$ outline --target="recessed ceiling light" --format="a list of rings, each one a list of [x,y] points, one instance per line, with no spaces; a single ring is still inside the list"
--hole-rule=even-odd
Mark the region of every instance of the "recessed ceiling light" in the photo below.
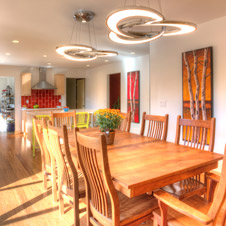
[[[12,40],[12,43],[18,44],[19,42],[19,40]]]
[[[10,56],[12,54],[8,53],[5,53],[5,55]]]
[[[132,55],[133,55],[136,53],[134,52],[129,53]]]
[[[46,56],[48,55],[43,55],[44,58],[48,57]]]
[[[105,62],[109,62],[109,60],[105,60]]]
[[[86,67],[90,67],[90,65],[86,65]]]

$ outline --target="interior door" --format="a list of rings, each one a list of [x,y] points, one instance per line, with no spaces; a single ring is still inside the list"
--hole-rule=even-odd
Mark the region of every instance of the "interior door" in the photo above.
[[[110,98],[110,108],[116,109],[120,109],[120,88],[121,74],[119,73],[115,74],[110,74],[109,79],[109,86],[110,96],[109,94]]]
[[[85,107],[85,80],[84,78],[82,79],[77,79],[76,84],[77,82],[76,101],[76,108],[79,109],[84,109]]]
[[[71,109],[76,109],[76,78],[67,78],[66,81],[66,105]]]

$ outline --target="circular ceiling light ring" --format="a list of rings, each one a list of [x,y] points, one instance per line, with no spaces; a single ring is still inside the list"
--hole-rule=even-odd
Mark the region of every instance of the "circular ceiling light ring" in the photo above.
[[[138,38],[136,39],[143,38],[151,38],[155,39],[155,36],[160,37],[163,32],[165,32],[166,28],[163,26],[161,26],[161,30],[157,31],[150,30],[146,32],[142,31],[135,31],[134,28],[143,28],[143,26],[147,26],[146,24],[148,23],[148,27],[149,25],[150,27],[152,23],[147,22],[135,22],[131,23],[122,23],[118,28],[121,33],[125,34],[126,37],[133,38]],[[134,29],[130,30],[124,31],[125,28],[129,28],[127,27],[131,27]],[[156,23],[157,25],[157,22]]]
[[[56,47],[56,52],[59,54],[64,56],[66,51],[72,50],[77,51],[91,51],[95,49],[89,46],[76,44],[72,44],[70,45],[64,45]]]
[[[114,51],[110,51],[100,50],[96,50],[98,51],[92,51],[96,53],[95,54],[98,56],[96,57],[104,57],[117,56],[118,54],[118,52]]]
[[[122,44],[140,44],[152,41],[160,37],[164,34],[164,29],[161,33],[153,37],[148,37],[144,36],[139,38],[128,37],[117,35],[116,33],[112,32],[109,33],[109,39],[110,39],[115,42]]]
[[[64,56],[67,59],[77,61],[88,61],[96,59],[97,57],[94,52],[93,54],[92,51],[96,51],[95,49],[89,46],[84,45],[74,44],[75,45],[64,46],[60,46],[56,48],[57,53]]]
[[[150,26],[164,26],[166,28],[164,33],[163,36],[169,36],[178,35],[187,34],[193,32],[197,30],[197,25],[193,23],[181,21],[175,21],[163,20],[163,21],[151,23]],[[172,30],[167,30],[167,27],[176,28]]]
[[[106,22],[107,27],[113,32],[119,35],[123,36],[127,36],[118,29],[119,24],[121,21],[132,17],[133,18],[135,17],[148,18],[152,21],[154,22],[162,21],[164,18],[162,14],[155,10],[147,7],[128,6],[111,12],[107,17]]]
[[[64,55],[65,58],[70,60],[77,61],[89,61],[94,60],[98,57],[96,55],[92,55],[88,56],[87,55],[85,56],[78,53],[79,54],[68,55]]]

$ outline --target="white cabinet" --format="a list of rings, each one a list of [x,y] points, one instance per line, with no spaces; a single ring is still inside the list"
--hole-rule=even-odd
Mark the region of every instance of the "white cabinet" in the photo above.
[[[21,96],[31,96],[31,73],[23,73],[21,76]]]
[[[65,75],[63,74],[55,74],[54,79],[54,84],[56,88],[55,93],[55,95],[64,95],[65,93]]]

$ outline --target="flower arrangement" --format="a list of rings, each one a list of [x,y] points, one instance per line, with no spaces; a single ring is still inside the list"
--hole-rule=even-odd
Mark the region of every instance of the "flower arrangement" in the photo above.
[[[121,121],[124,117],[120,114],[120,110],[116,109],[100,109],[94,113],[96,116],[96,122],[100,127],[100,129],[102,132],[115,131],[113,130],[119,128]]]

